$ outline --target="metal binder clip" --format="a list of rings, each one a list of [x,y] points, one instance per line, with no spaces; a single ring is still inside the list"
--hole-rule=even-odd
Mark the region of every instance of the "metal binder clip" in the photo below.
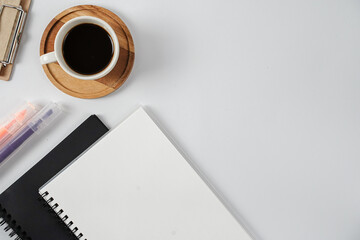
[[[17,21],[13,36],[11,41],[10,46],[7,51],[8,51],[7,56],[4,60],[0,60],[0,62],[4,67],[9,64],[12,64],[17,50],[19,45],[22,32],[26,16],[26,12],[23,10],[21,6],[14,6],[6,4],[2,4],[4,5],[0,5],[0,17],[5,7],[10,8],[18,10],[20,14]]]

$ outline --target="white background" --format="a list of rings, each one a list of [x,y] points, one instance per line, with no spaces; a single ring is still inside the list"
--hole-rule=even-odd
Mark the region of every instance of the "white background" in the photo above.
[[[60,101],[67,111],[53,127],[34,139],[20,152],[0,169],[0,191],[4,190],[54,147],[90,114],[95,113],[110,127],[114,127],[141,103],[150,111],[232,205],[238,218],[245,222],[258,240],[360,240],[360,66],[360,2],[356,0],[222,0],[201,1],[187,0],[178,1],[160,0],[45,1],[34,0],[16,61],[15,71],[10,82],[0,82],[0,108],[3,114],[20,99],[44,103],[48,100]],[[57,90],[46,77],[39,63],[39,46],[42,33],[49,21],[61,11],[73,5],[91,3],[108,8],[117,14],[127,23],[135,41],[136,61],[132,74],[124,86],[109,96],[95,100],[76,99]]]

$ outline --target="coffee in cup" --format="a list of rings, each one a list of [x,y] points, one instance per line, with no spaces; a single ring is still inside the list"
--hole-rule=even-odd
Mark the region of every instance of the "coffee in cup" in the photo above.
[[[60,29],[55,38],[54,51],[43,55],[40,58],[42,64],[46,64],[54,62],[58,62],[64,71],[75,78],[87,80],[93,80],[103,77],[109,73],[116,64],[119,56],[120,49],[117,37],[113,29],[104,21],[98,18],[87,16],[81,16],[73,19],[64,24]]]

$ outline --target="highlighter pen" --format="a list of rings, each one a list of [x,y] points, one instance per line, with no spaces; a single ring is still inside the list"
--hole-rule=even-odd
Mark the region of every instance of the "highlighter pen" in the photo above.
[[[61,113],[61,109],[59,105],[55,103],[50,103],[42,109],[32,118],[27,122],[27,124],[20,129],[15,134],[10,140],[6,142],[4,146],[0,151],[0,163],[4,162],[7,159],[14,154],[16,150],[30,139],[34,134],[34,133],[38,134],[56,118]]]
[[[8,139],[15,134],[15,132],[21,128],[27,121],[37,113],[37,107],[30,103],[28,103],[21,107],[19,111],[10,115],[5,122],[0,128],[0,150],[2,145],[7,139]]]

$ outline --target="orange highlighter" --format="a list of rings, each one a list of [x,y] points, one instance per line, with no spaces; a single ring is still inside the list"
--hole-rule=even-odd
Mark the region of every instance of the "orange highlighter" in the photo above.
[[[0,127],[0,149],[4,142],[5,142],[18,130],[33,116],[34,116],[37,111],[36,107],[30,103],[27,103],[19,109],[17,112],[11,114],[6,120]]]

